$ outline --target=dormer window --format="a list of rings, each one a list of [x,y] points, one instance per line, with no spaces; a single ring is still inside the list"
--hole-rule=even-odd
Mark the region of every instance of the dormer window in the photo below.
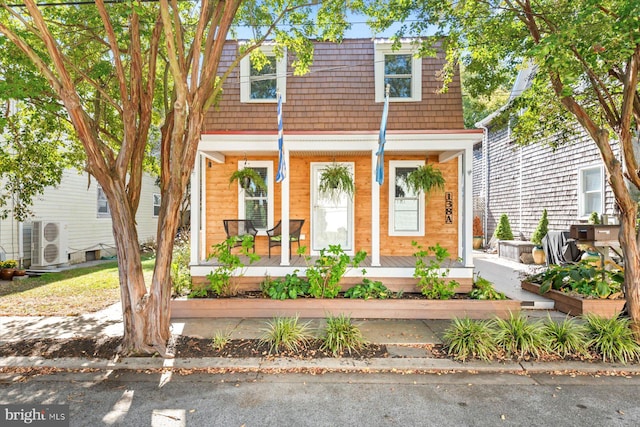
[[[277,93],[279,90],[283,97],[284,102],[286,99],[286,50],[282,58],[277,59],[273,45],[265,45],[260,48],[262,55],[249,55],[241,59],[240,66],[240,90],[241,102],[277,102]]]
[[[390,101],[395,102],[416,102],[421,101],[422,89],[422,59],[414,57],[415,47],[409,45],[403,46],[396,50],[392,50],[392,44],[384,42],[375,42],[375,98],[376,102],[384,102],[385,86],[389,84],[390,92]]]

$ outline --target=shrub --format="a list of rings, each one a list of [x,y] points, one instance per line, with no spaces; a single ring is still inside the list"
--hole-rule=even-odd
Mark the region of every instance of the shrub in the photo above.
[[[548,224],[547,211],[548,210],[544,209],[540,220],[537,227],[532,235],[531,240],[536,246],[541,246],[543,238],[547,235],[548,231]]]
[[[321,348],[330,352],[335,356],[342,354],[346,351],[350,354],[354,351],[357,351],[364,347],[367,343],[360,330],[357,326],[352,324],[350,317],[343,315],[337,316],[330,316],[326,318],[326,328],[323,337],[323,343]]]
[[[180,233],[175,241],[172,255],[171,270],[172,289],[173,295],[179,296],[185,294],[191,286],[191,280],[189,264],[190,262],[190,241],[188,233]]]
[[[587,338],[585,326],[579,323],[573,318],[567,317],[558,323],[549,316],[542,326],[542,331],[545,343],[545,348],[548,352],[564,358],[570,355],[587,355]]]
[[[491,360],[496,351],[495,334],[489,321],[477,321],[466,318],[456,318],[443,334],[443,344],[449,355],[454,357],[454,359],[463,361],[473,357],[485,360]]]
[[[525,316],[521,314],[515,315],[511,313],[508,319],[495,318],[494,322],[494,326],[496,330],[496,345],[504,350],[508,356],[515,356],[519,359],[529,356],[539,357],[541,351],[544,347],[544,341],[541,324],[538,322],[529,322]]]
[[[478,237],[483,236],[483,229],[481,220],[479,216],[475,216],[473,219],[473,236]]]
[[[236,294],[237,292],[232,279],[242,275],[242,270],[245,266],[238,254],[232,253],[232,248],[236,241],[235,237],[231,237],[213,246],[212,254],[207,259],[216,258],[218,265],[206,276],[210,283],[207,288],[200,290],[192,290],[189,296],[205,296],[208,291],[218,296],[231,296]],[[240,255],[248,256],[250,264],[258,260],[259,256],[251,252],[254,243],[252,236],[244,236],[240,250]],[[236,273],[240,270],[240,274]]]
[[[624,275],[622,271],[614,269],[610,270],[598,268],[585,262],[581,262],[576,264],[569,264],[564,266],[556,265],[552,265],[544,272],[534,275],[529,276],[527,280],[533,283],[540,284],[540,288],[539,292],[543,294],[551,289],[567,292],[568,291],[573,291],[581,295],[589,297],[608,298],[621,294],[624,280]]]
[[[290,352],[295,352],[305,348],[313,337],[309,328],[309,322],[300,324],[297,316],[295,317],[275,317],[272,321],[268,322],[268,327],[264,330],[264,334],[260,342],[269,345],[269,354],[273,352],[278,353],[283,350]]]
[[[585,318],[587,322],[587,328],[588,346],[602,357],[602,361],[619,362],[626,363],[633,360],[637,360],[640,355],[640,347],[634,338],[629,319],[618,316],[608,319],[598,316],[587,314]]]
[[[295,270],[294,272],[285,276],[285,278],[279,278],[272,280],[270,278],[266,278],[261,285],[261,289],[263,293],[273,299],[277,299],[281,300],[288,299],[296,299],[299,297],[307,295],[309,291],[309,284],[307,280],[297,276],[298,270]]]
[[[513,235],[507,214],[502,214],[499,221],[498,225],[494,233],[495,237],[500,240],[513,240]]]
[[[388,299],[391,295],[391,291],[379,281],[373,281],[364,277],[362,283],[349,288],[345,293],[345,298],[349,298],[356,299],[360,298],[365,299]],[[367,271],[363,270],[363,274]]]
[[[494,289],[492,282],[484,278],[482,278],[478,273],[474,282],[472,291],[468,294],[471,299],[486,300],[505,300],[506,298],[505,294]]]
[[[315,261],[314,264],[310,264],[311,256],[306,256],[305,258],[307,265],[306,275],[309,282],[309,294],[314,297],[319,298],[333,298],[339,294],[340,290],[340,280],[349,268],[357,267],[366,257],[366,252],[362,251],[357,252],[353,259],[343,251],[340,245],[329,245],[329,247],[321,249],[319,256]]]
[[[413,255],[415,258],[415,266],[414,277],[418,279],[418,286],[425,297],[432,299],[440,299],[444,300],[449,299],[455,295],[455,288],[459,286],[458,282],[454,280],[445,280],[449,273],[449,269],[441,269],[441,265],[445,259],[449,259],[449,252],[438,244],[430,247],[426,250],[416,242],[412,240],[412,244],[417,250]],[[432,253],[434,258],[429,257]]]

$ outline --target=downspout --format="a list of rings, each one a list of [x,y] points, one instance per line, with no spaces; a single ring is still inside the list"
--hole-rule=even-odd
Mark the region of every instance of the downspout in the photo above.
[[[476,123],[475,126],[483,130],[482,151],[482,182],[481,195],[483,196],[484,202],[482,222],[484,232],[485,242],[483,242],[485,247],[488,242],[487,234],[488,228],[488,221],[489,199],[488,189],[489,169],[489,164],[488,135],[489,131],[487,126],[480,123]]]

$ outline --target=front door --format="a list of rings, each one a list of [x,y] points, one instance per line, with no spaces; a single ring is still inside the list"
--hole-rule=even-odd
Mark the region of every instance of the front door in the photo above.
[[[343,250],[348,253],[353,253],[354,230],[353,223],[353,198],[346,194],[342,194],[335,200],[320,196],[318,189],[322,170],[331,163],[311,163],[311,201],[312,205],[311,226],[311,253],[316,254],[322,249],[332,245],[340,245]],[[343,163],[354,174],[354,163]]]

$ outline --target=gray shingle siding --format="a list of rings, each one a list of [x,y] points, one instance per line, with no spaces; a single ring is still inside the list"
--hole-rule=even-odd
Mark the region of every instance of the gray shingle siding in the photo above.
[[[482,157],[482,144],[476,145],[480,158],[476,159],[474,147],[474,208],[486,196],[488,201],[485,233],[489,238],[493,233],[501,214],[507,213],[516,240],[521,234],[526,240],[530,238],[541,216],[543,209],[547,208],[550,230],[568,230],[571,224],[575,224],[581,220],[578,216],[578,176],[580,168],[603,165],[599,153],[591,139],[582,131],[570,142],[555,149],[549,146],[548,141],[533,141],[530,145],[522,147],[513,144],[509,137],[509,129],[489,129],[487,154],[488,163]],[[614,215],[614,198],[609,186],[605,183],[605,214]],[[485,188],[484,177],[481,172],[483,167],[487,167],[487,187]],[[614,145],[614,149],[617,154],[619,149]]]

